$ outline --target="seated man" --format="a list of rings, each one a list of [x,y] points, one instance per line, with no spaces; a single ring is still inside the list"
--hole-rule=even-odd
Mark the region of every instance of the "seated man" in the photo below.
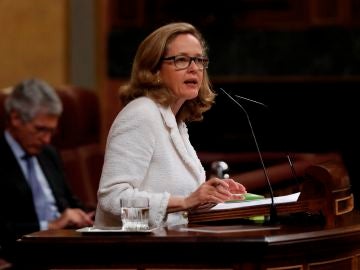
[[[35,231],[49,229],[78,228],[93,225],[93,213],[86,213],[78,199],[73,195],[66,184],[65,177],[60,159],[54,148],[50,144],[51,138],[57,127],[59,118],[62,112],[62,106],[61,101],[52,87],[43,81],[35,79],[30,79],[17,84],[5,101],[6,121],[6,127],[4,133],[0,135],[0,243],[6,256],[11,253],[15,240],[24,235]]]

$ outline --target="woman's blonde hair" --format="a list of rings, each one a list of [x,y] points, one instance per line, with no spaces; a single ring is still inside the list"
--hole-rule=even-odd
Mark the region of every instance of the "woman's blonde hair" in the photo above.
[[[181,34],[190,34],[198,39],[202,47],[204,55],[207,55],[207,48],[206,43],[201,34],[194,26],[188,23],[181,22],[177,23],[171,23],[163,26],[157,29],[145,38],[138,47],[134,60],[131,73],[130,81],[126,84],[120,87],[119,95],[123,105],[125,105],[134,99],[141,96],[146,96],[165,106],[169,106],[176,98],[171,91],[159,82],[158,72],[160,68],[161,62],[169,44],[174,38]],[[214,102],[215,94],[211,89],[211,85],[206,68],[204,72],[202,84],[197,97],[191,100],[187,100],[180,109],[176,117],[178,121],[198,121],[203,119],[202,114],[210,108]]]

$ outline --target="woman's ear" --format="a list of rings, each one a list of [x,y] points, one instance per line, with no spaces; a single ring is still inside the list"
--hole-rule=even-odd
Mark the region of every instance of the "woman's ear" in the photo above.
[[[155,73],[156,78],[156,82],[159,86],[161,84],[161,80],[160,71],[159,70]]]

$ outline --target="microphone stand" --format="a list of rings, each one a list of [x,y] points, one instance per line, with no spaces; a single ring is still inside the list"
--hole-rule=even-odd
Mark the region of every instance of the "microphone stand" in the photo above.
[[[229,94],[222,88],[219,89],[236,104],[242,109],[246,116],[251,132],[256,148],[261,164],[264,174],[270,193],[271,200],[270,209],[270,213],[268,223],[272,225],[278,223],[278,219],[276,206],[274,202],[274,195],[273,191],[268,175],[259,146],[257,141],[253,127],[249,116],[247,112],[244,107]],[[259,103],[262,104],[264,103]]]

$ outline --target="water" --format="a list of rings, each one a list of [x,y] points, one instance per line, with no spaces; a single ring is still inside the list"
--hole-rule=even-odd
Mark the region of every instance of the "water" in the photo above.
[[[123,230],[134,231],[148,230],[149,228],[149,207],[144,208],[128,207],[122,207],[121,210],[121,217],[123,225],[122,226]]]

